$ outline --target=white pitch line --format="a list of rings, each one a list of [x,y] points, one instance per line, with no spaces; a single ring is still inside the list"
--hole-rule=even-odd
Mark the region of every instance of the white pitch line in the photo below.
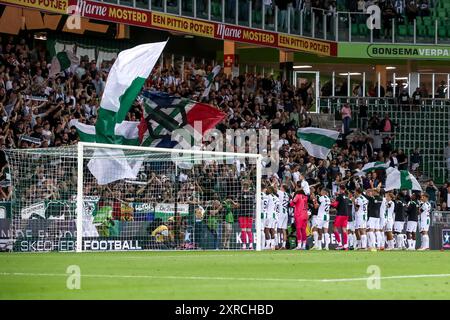
[[[450,277],[450,274],[430,274],[408,275],[377,277],[342,278],[340,279],[304,279],[282,278],[262,278],[240,277],[219,277],[197,276],[163,276],[141,275],[120,275],[88,274],[81,274],[81,277],[90,278],[119,278],[152,279],[191,280],[203,280],[244,281],[270,281],[305,282],[346,282],[374,280],[406,279],[419,278],[443,278]],[[43,273],[21,273],[13,272],[15,273],[0,272],[0,276],[38,276],[61,277],[66,277],[71,274]]]

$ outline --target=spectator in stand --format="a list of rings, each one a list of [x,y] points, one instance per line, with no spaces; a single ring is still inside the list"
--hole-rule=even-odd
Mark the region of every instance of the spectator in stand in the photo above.
[[[383,142],[381,146],[381,150],[386,157],[390,157],[392,150],[393,150],[392,145],[390,142],[390,138],[386,137],[384,139],[383,137]]]
[[[416,171],[419,167],[422,161],[422,157],[419,151],[419,149],[414,149],[416,150],[411,151],[410,157],[411,171],[416,172]]]
[[[434,210],[436,207],[436,202],[438,198],[438,194],[439,190],[435,185],[432,179],[430,179],[427,183],[425,190],[425,194],[426,192],[429,196],[429,200],[430,204]]]
[[[417,87],[415,91],[413,92],[412,97],[412,101],[414,106],[419,106],[421,103],[422,95],[422,91],[421,93],[420,87]]]
[[[415,0],[406,0],[408,1],[406,7],[406,15],[409,23],[413,23],[413,22],[419,14],[419,9],[417,4]]]
[[[399,149],[397,154],[398,164],[398,169],[401,170],[408,170],[408,159],[406,155],[403,151],[402,149]]]
[[[408,92],[404,87],[398,97],[398,102],[402,109],[403,110],[409,110],[410,105],[409,104],[409,96]]]
[[[446,81],[441,81],[440,84],[437,89],[437,93],[436,97],[441,99],[446,98],[446,90],[447,84],[446,86]]]
[[[385,119],[381,120],[380,127],[380,131],[383,132],[389,133],[390,132],[394,132],[394,127],[392,122],[387,113],[386,113],[384,118]]]
[[[420,0],[419,10],[419,14],[421,17],[430,16],[429,0]]]
[[[341,109],[341,113],[343,125],[343,131],[344,135],[346,135],[350,133],[350,126],[352,111],[350,105],[347,103],[345,103]]]

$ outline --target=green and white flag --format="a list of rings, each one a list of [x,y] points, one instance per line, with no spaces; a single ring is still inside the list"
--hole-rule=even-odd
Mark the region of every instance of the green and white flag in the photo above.
[[[297,129],[297,136],[303,146],[311,156],[322,159],[326,159],[332,147],[335,143],[339,135],[339,132],[331,130],[311,127]]]
[[[167,42],[167,41],[162,42],[145,44],[120,52],[108,76],[98,112],[98,118],[96,124],[96,142],[101,143],[118,144],[122,143],[121,138],[115,135],[115,129],[116,125],[124,121],[129,110],[153,68],[160,56]]]
[[[387,175],[385,186],[385,191],[388,191],[396,189],[400,190],[403,189],[412,190],[416,190],[423,191],[419,183],[415,177],[410,173],[406,170],[399,170],[395,168],[390,168],[386,171]]]
[[[389,168],[389,165],[390,164],[379,161],[375,162],[371,162],[364,165],[360,172],[357,173],[358,176],[361,176],[372,171],[379,170],[385,170]]]
[[[115,132],[116,138],[121,139],[123,145],[139,145],[139,132],[138,127],[140,122],[136,121],[123,121],[122,123],[116,124],[115,128]],[[77,130],[79,137],[82,142],[96,142],[96,131],[95,126],[91,125],[87,125],[78,121],[77,119],[72,119],[69,123],[69,127],[74,126]]]
[[[220,73],[221,67],[220,65],[216,65],[213,69],[210,74],[209,73],[205,79],[205,89],[202,95],[202,97],[208,97],[211,87],[216,76]]]
[[[49,77],[52,78],[54,77],[61,72],[71,67],[73,67],[79,64],[80,63],[79,59],[73,52],[67,51],[63,51],[58,53],[54,56],[52,60],[51,65],[49,72]]]
[[[155,43],[145,44],[120,52],[109,73],[101,101],[95,128],[96,142],[108,144],[126,144],[133,140],[133,134],[138,132],[124,123],[127,114],[145,82],[159,58],[167,42],[168,41]],[[141,167],[142,160],[138,159],[129,160],[121,149],[102,149],[95,149],[93,157],[88,164],[88,168],[101,186],[122,179],[135,179]]]

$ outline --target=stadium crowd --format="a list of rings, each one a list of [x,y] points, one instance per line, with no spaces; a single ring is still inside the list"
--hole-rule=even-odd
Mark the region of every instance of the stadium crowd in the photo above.
[[[368,121],[367,132],[349,132],[348,124],[344,120],[344,135],[332,149],[328,159],[323,160],[310,157],[297,138],[297,129],[316,125],[309,112],[314,102],[311,84],[303,84],[297,89],[288,82],[275,77],[249,73],[233,77],[220,73],[214,80],[209,96],[202,100],[226,112],[226,118],[217,126],[223,133],[227,129],[278,129],[280,133],[279,144],[271,148],[278,148],[280,159],[279,170],[274,176],[264,177],[264,185],[279,188],[284,185],[288,193],[296,192],[301,175],[311,185],[319,185],[330,191],[330,197],[336,197],[342,184],[350,193],[361,188],[365,190],[383,186],[385,177],[381,171],[361,176],[354,175],[365,164],[372,161],[388,162],[392,166],[420,173],[420,155],[415,153],[408,155],[402,150],[395,150],[390,140],[376,146],[370,130],[377,127],[383,130],[393,127],[389,119]],[[75,145],[79,139],[76,129],[68,124],[73,118],[90,125],[95,125],[100,101],[109,70],[114,61],[104,62],[99,68],[96,62],[83,59],[74,69],[55,78],[49,78],[50,57],[44,46],[33,46],[22,38],[2,35],[0,50],[0,148],[42,148]],[[143,178],[148,182],[144,187],[117,184],[106,190],[91,190],[96,194],[108,193],[108,197],[121,201],[152,201],[156,195],[158,201],[169,203],[176,199],[194,204],[199,202],[208,203],[206,214],[218,213],[215,219],[208,219],[212,231],[222,223],[231,223],[231,216],[227,214],[236,208],[236,203],[244,200],[235,198],[225,190],[234,192],[244,185],[250,186],[250,168],[215,168],[208,165],[191,171],[182,171],[179,177],[173,177],[170,166],[163,172],[148,171]],[[201,101],[205,85],[205,77],[214,66],[197,63],[185,63],[185,69],[157,65],[145,84],[145,89],[163,91],[169,94]],[[438,189],[431,181],[427,181],[425,190],[433,207],[440,210],[448,209],[449,183]],[[1,159],[1,186],[0,200],[11,200],[12,189],[7,182],[12,178],[3,151]],[[38,186],[45,185],[54,198],[58,196],[56,181],[47,180],[44,184],[42,167],[37,167],[35,174],[36,178],[28,191],[32,195]],[[126,119],[138,122],[142,113],[140,102],[136,100]],[[221,192],[216,192],[224,182],[223,177],[228,179]],[[342,110],[343,118],[350,114],[351,110]],[[66,181],[66,186],[59,191],[70,189],[70,181]],[[227,236],[220,246],[227,248]],[[117,200],[114,205],[120,212],[120,204]],[[193,179],[194,174],[199,178]]]

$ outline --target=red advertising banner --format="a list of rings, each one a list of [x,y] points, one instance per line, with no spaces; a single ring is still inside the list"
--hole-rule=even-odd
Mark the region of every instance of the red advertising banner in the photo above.
[[[83,17],[118,23],[146,27],[150,27],[150,11],[141,10],[129,7],[115,5],[93,1],[87,0],[69,0],[69,5],[78,5],[78,12]]]
[[[216,27],[215,38],[240,42],[256,44],[264,46],[277,46],[277,33],[254,29],[247,28],[243,27],[224,24],[217,24]]]

